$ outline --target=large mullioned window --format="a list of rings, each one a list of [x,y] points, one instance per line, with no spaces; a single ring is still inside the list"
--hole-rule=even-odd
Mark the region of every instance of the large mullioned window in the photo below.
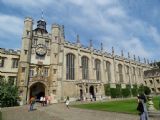
[[[81,59],[82,65],[82,79],[88,79],[89,75],[88,74],[88,58],[85,56],[84,55]]]
[[[69,80],[74,80],[75,78],[75,56],[72,54],[70,53],[66,55],[66,79]]]
[[[100,60],[96,59],[95,61],[95,65],[96,75],[96,79],[99,80],[101,79],[101,75],[100,66],[100,62],[101,64]]]
[[[118,66],[119,78],[119,82],[123,83],[123,76],[122,69],[122,65],[120,63]]]
[[[109,66],[111,66],[110,62],[106,61],[106,69],[108,81],[109,83],[111,80],[111,67]]]

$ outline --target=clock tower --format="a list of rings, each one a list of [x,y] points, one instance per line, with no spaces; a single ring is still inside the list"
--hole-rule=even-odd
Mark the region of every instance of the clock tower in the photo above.
[[[30,97],[34,96],[38,99],[40,99],[41,96],[46,96],[50,95],[50,87],[52,87],[53,86],[51,81],[50,78],[50,54],[51,50],[50,46],[51,40],[51,35],[47,32],[46,27],[46,23],[43,17],[39,20],[37,22],[37,26],[34,30],[33,27],[33,22],[32,18],[27,17],[24,22],[24,28],[22,40],[22,45],[20,58],[20,62],[18,76],[18,84],[19,88],[20,96],[23,100],[23,104],[27,103]]]

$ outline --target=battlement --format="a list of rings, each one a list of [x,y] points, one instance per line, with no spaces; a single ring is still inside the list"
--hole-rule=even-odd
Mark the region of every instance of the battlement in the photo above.
[[[20,52],[22,51],[18,50],[10,49],[0,48],[0,53],[5,54],[18,55],[20,55]]]

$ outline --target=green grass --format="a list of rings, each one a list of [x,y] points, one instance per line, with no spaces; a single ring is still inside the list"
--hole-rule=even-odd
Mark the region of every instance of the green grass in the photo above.
[[[159,105],[160,99],[159,101],[160,98],[158,97],[154,97],[153,100],[154,106],[158,111],[159,107]]]
[[[116,112],[125,113],[134,114],[138,114],[137,109],[136,111],[137,105],[137,99],[128,99],[130,100],[126,99],[128,100],[113,101],[105,102],[101,102],[93,103],[83,104],[73,105],[73,107],[75,107],[85,109],[100,110],[105,111]],[[158,101],[159,102],[157,97],[155,98],[154,99],[154,103],[156,108],[158,108],[158,103],[159,105]]]

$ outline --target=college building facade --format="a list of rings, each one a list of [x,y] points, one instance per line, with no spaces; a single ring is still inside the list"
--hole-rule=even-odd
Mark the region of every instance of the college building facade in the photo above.
[[[136,85],[144,84],[144,71],[152,68],[147,61],[140,62],[140,58],[136,59],[135,56],[131,59],[128,53],[128,58],[124,58],[123,51],[121,51],[121,56],[115,55],[113,47],[112,49],[112,53],[108,53],[103,50],[103,46],[101,43],[101,50],[97,50],[93,48],[91,39],[88,47],[84,47],[80,42],[79,36],[77,36],[76,44],[71,43],[65,39],[64,32],[64,27],[54,23],[51,27],[51,33],[48,33],[46,27],[46,23],[44,19],[40,19],[37,23],[37,27],[33,30],[33,18],[27,17],[24,21],[24,26],[22,40],[22,47],[20,51],[9,50],[1,49],[0,56],[0,69],[1,71],[0,76],[7,78],[9,77],[14,78],[15,83],[19,88],[19,93],[24,105],[31,96],[36,96],[38,100],[42,96],[50,95],[52,98],[52,102],[58,102],[63,100],[68,96],[73,100],[88,98],[90,98],[90,95],[99,99],[105,96],[104,89],[104,84],[110,84],[113,88],[117,83],[125,87],[126,84],[138,84]]]

